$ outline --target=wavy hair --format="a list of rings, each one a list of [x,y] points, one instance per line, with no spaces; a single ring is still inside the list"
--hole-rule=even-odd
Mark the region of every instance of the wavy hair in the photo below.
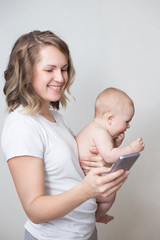
[[[70,96],[70,87],[74,80],[75,72],[70,53],[69,49],[66,43],[60,38],[56,35],[50,31],[32,31],[32,32],[22,35],[15,43],[11,52],[8,65],[6,71],[4,72],[5,84],[3,91],[6,96],[6,100],[8,107],[8,112],[12,111],[17,108],[22,103],[25,112],[32,115],[40,112],[41,108],[41,101],[39,96],[37,95],[32,86],[33,71],[33,67],[35,63],[39,60],[39,52],[41,48],[49,45],[53,46],[57,48],[64,54],[67,59],[68,63],[68,81],[63,92],[61,97],[59,101],[54,102],[50,102],[50,104],[53,108],[58,110],[61,102],[62,107],[66,107],[68,98],[65,93],[65,89],[67,92]]]

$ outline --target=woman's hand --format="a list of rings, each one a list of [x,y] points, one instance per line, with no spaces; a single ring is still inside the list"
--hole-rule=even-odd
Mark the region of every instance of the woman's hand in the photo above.
[[[98,149],[96,148],[92,148],[94,149],[90,149],[90,151],[92,154],[91,156],[87,156],[82,158],[81,160],[80,158],[80,165],[85,175],[87,175],[88,172],[92,169],[100,167],[104,167],[108,165],[106,163],[103,159],[99,154]]]
[[[120,170],[117,171],[113,173],[108,173],[110,169],[105,167],[100,167],[102,168],[96,168],[91,170],[83,180],[82,183],[84,186],[83,185],[83,190],[88,196],[88,198],[95,198],[100,197],[105,198],[116,192],[123,184],[126,180],[129,173],[128,171]]]

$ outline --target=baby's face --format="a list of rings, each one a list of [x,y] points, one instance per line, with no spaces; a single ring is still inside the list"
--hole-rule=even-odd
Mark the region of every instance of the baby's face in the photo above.
[[[132,120],[134,113],[134,107],[132,105],[128,104],[123,104],[123,106],[117,111],[116,112],[113,118],[112,124],[111,127],[111,133],[112,137],[116,137],[121,133],[125,132],[129,127],[130,129],[130,121]]]

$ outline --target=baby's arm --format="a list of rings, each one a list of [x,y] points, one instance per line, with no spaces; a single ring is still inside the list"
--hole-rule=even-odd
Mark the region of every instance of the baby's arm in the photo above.
[[[80,160],[80,164],[83,171],[85,175],[93,168],[97,167],[108,166],[112,164],[107,164],[102,157],[103,156],[100,156],[98,149],[95,147],[91,148],[90,147],[89,151],[92,155],[93,156],[89,156],[89,152],[87,155],[86,153],[86,156],[79,159]],[[123,140],[124,140],[125,135],[126,134],[123,133],[119,134],[114,140],[113,138],[114,143],[115,144],[113,144],[115,148],[120,146]]]
[[[143,138],[137,138],[139,139],[135,140],[127,146],[123,148],[116,148],[114,147],[114,143],[112,138],[108,132],[101,128],[97,128],[94,135],[94,139],[93,140],[99,152],[102,157],[107,163],[111,163],[111,164],[115,163],[120,156],[123,155],[139,152],[143,150],[144,149],[144,145],[142,139]]]

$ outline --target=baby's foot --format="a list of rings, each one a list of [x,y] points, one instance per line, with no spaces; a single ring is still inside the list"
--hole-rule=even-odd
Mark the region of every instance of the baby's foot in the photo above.
[[[96,219],[96,222],[107,224],[108,223],[114,219],[114,217],[107,214],[105,214]]]

